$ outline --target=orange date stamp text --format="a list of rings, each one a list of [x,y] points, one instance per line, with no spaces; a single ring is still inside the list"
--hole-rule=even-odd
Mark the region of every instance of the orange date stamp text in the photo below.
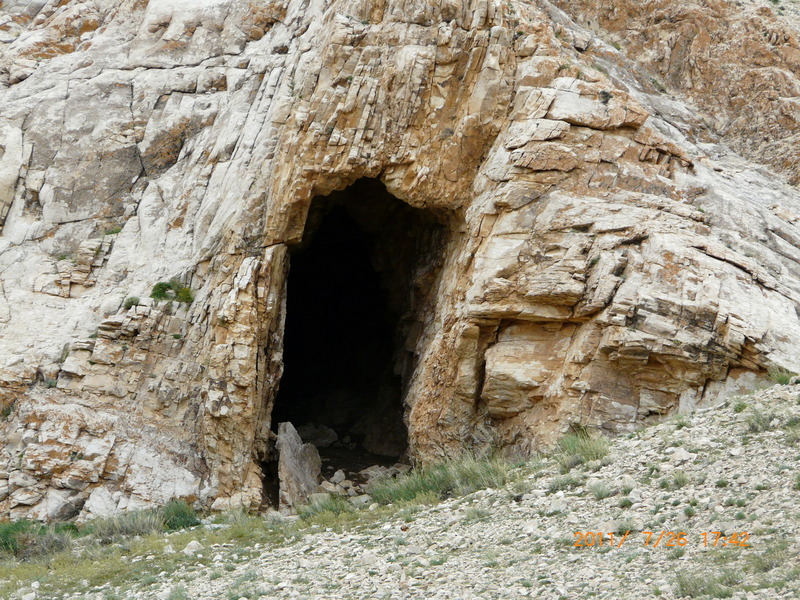
[[[672,548],[685,546],[690,543],[689,533],[681,531],[664,531],[620,532],[608,532],[594,531],[574,532],[575,541],[573,547],[613,547],[620,548],[625,544],[632,545],[637,543],[642,546],[654,548],[663,547]],[[722,531],[707,531],[691,536],[705,547],[750,547],[749,540],[750,534],[746,532],[734,532],[725,536]]]

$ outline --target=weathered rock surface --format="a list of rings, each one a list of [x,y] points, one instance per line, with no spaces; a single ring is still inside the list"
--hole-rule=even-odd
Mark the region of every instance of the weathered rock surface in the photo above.
[[[319,454],[315,446],[310,443],[304,443],[291,423],[279,423],[276,445],[279,455],[278,465],[279,491],[279,501],[281,509],[290,509],[295,506],[307,503],[310,495],[317,492],[320,477],[321,461]]]
[[[627,431],[672,410],[686,410],[756,384],[771,366],[800,372],[800,246],[797,139],[798,55],[795,21],[754,4],[726,2],[563,2],[565,12],[547,2],[299,1],[252,3],[230,0],[2,3],[0,11],[0,388],[0,516],[41,518],[143,507],[178,497],[216,508],[261,503],[263,462],[271,457],[271,411],[280,378],[288,249],[301,239],[312,199],[366,178],[378,178],[395,197],[436,214],[450,233],[437,248],[437,271],[416,270],[397,350],[411,457],[427,460],[468,447],[524,452],[552,440],[575,423],[607,431]],[[150,301],[151,286],[173,278],[195,291],[192,304]],[[127,297],[143,299],[126,310]]]

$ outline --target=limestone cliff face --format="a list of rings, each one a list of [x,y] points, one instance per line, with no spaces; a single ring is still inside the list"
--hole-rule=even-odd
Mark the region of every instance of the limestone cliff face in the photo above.
[[[433,216],[446,232],[425,246],[427,259],[407,270],[396,354],[411,457],[424,461],[470,448],[525,452],[553,440],[575,423],[609,432],[632,430],[646,420],[758,385],[772,366],[800,372],[800,245],[797,138],[799,49],[792,21],[761,5],[680,1],[532,2],[385,0],[283,1],[45,0],[0,3],[0,508],[0,516],[58,518],[142,507],[179,497],[217,508],[262,501],[262,462],[271,456],[272,409],[281,376],[289,253],[303,238],[312,201],[367,178],[380,181],[392,196]],[[150,301],[153,284],[174,279],[195,292],[192,304]],[[141,297],[141,305],[126,308],[127,297]]]

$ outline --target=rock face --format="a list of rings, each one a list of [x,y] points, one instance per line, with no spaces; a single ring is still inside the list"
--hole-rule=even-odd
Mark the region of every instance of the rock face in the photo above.
[[[319,454],[315,446],[310,443],[304,443],[291,423],[279,423],[276,444],[276,448],[279,454],[278,467],[278,476],[280,484],[279,493],[279,507],[287,508],[306,503],[310,495],[317,492],[320,477],[321,461]]]
[[[0,3],[0,511],[0,517],[67,518],[145,507],[177,496],[210,508],[260,504],[264,461],[273,460],[272,413],[283,369],[283,340],[290,261],[314,226],[313,200],[341,193],[364,230],[383,240],[372,203],[351,190],[381,188],[440,228],[394,229],[371,258],[396,316],[390,372],[397,380],[410,457],[423,461],[469,449],[499,448],[521,454],[557,438],[574,423],[612,433],[758,385],[770,367],[800,372],[800,246],[797,137],[798,48],[795,20],[750,3],[659,1],[565,2],[287,0],[283,2],[127,0],[117,3],[72,0]],[[352,427],[368,447],[381,448],[381,407]],[[191,290],[192,303],[149,299],[154,284],[172,281]]]

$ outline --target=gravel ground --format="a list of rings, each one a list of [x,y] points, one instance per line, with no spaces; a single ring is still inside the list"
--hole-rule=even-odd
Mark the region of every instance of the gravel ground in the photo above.
[[[607,457],[561,473],[554,458],[522,466],[518,480],[502,489],[484,490],[430,507],[406,508],[379,519],[365,519],[339,527],[306,529],[297,539],[277,546],[191,545],[177,570],[124,590],[115,583],[66,597],[105,600],[116,598],[156,599],[323,598],[451,599],[490,598],[676,598],[683,597],[800,598],[800,501],[798,461],[800,450],[800,386],[776,386],[749,397],[730,400],[723,406],[675,418],[614,442]],[[576,532],[600,532],[603,536],[575,536]],[[140,559],[158,562],[157,554]],[[33,598],[30,588],[19,593]]]

